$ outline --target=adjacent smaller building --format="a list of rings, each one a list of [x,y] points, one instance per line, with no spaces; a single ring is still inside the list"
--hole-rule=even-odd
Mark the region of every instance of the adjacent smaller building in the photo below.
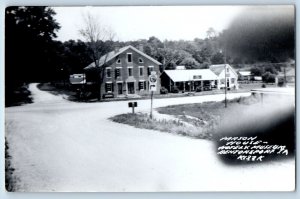
[[[295,84],[295,69],[293,68],[286,68],[288,69],[283,68],[282,71],[283,72],[278,73],[277,78],[279,79],[276,81],[280,82],[284,82],[290,84]]]
[[[185,69],[182,67],[178,67],[174,70],[165,70],[161,75],[161,82],[162,86],[166,88],[170,92],[177,90],[185,92],[186,91],[198,91],[216,89],[220,89],[225,87],[225,68],[226,70],[226,74],[227,88],[232,89],[238,89],[238,84],[237,82],[238,76],[234,69],[230,65],[226,64],[220,65],[213,65],[208,69]]]
[[[227,88],[232,89],[238,89],[238,75],[234,69],[228,64],[219,64],[217,65],[212,65],[208,68],[212,71],[217,75],[218,80],[216,86],[218,89],[225,88],[225,73],[226,75]]]
[[[253,75],[251,75],[251,71],[238,71],[238,80],[243,81],[249,81],[253,79]]]
[[[211,70],[207,69],[192,69],[188,70],[184,69],[179,69],[175,70],[166,70],[162,73],[161,78],[161,84],[170,92],[171,92],[175,89],[177,89],[181,91],[191,91],[208,89],[209,90],[216,86],[215,85],[215,84],[218,79],[218,78]]]

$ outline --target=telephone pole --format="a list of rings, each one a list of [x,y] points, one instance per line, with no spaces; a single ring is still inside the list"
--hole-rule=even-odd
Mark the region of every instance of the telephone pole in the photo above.
[[[225,104],[225,108],[227,108],[227,71],[226,64],[227,66],[226,57],[226,46],[225,44],[224,51],[224,71],[225,77],[224,81],[225,80],[224,84],[225,94],[225,98],[224,102]]]

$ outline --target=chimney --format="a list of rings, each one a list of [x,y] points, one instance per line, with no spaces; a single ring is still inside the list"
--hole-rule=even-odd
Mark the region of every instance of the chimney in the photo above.
[[[115,45],[114,50],[115,53],[118,53],[120,48],[120,46],[119,45]]]
[[[139,51],[144,52],[143,44],[139,44],[138,49]]]

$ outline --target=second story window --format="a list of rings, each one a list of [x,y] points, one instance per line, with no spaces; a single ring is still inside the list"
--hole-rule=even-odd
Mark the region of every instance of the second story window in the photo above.
[[[120,72],[121,69],[120,68],[116,68],[115,71],[115,78],[117,78],[121,76],[121,70]]]
[[[144,75],[144,71],[143,67],[139,67],[139,75],[142,76]]]
[[[130,63],[132,62],[132,53],[127,53],[127,62]]]
[[[107,78],[111,78],[111,70],[112,69],[108,68],[106,70],[106,76]]]
[[[154,71],[154,67],[153,66],[149,66],[148,69],[148,75],[151,75],[151,72]]]
[[[143,59],[141,58],[137,59],[139,60],[139,63],[143,63]]]
[[[129,78],[131,76],[133,76],[133,68],[128,68],[128,74]]]
[[[119,64],[121,64],[121,60],[119,58],[116,63]]]

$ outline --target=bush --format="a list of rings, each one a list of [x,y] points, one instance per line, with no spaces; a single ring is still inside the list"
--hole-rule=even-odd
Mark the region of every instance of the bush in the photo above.
[[[203,86],[199,86],[197,87],[196,88],[196,92],[201,92],[203,90],[202,87]]]
[[[276,76],[273,74],[269,72],[265,72],[262,76],[262,80],[267,83],[274,83],[275,81]]]
[[[168,90],[164,87],[161,87],[160,92],[160,94],[168,94]]]

